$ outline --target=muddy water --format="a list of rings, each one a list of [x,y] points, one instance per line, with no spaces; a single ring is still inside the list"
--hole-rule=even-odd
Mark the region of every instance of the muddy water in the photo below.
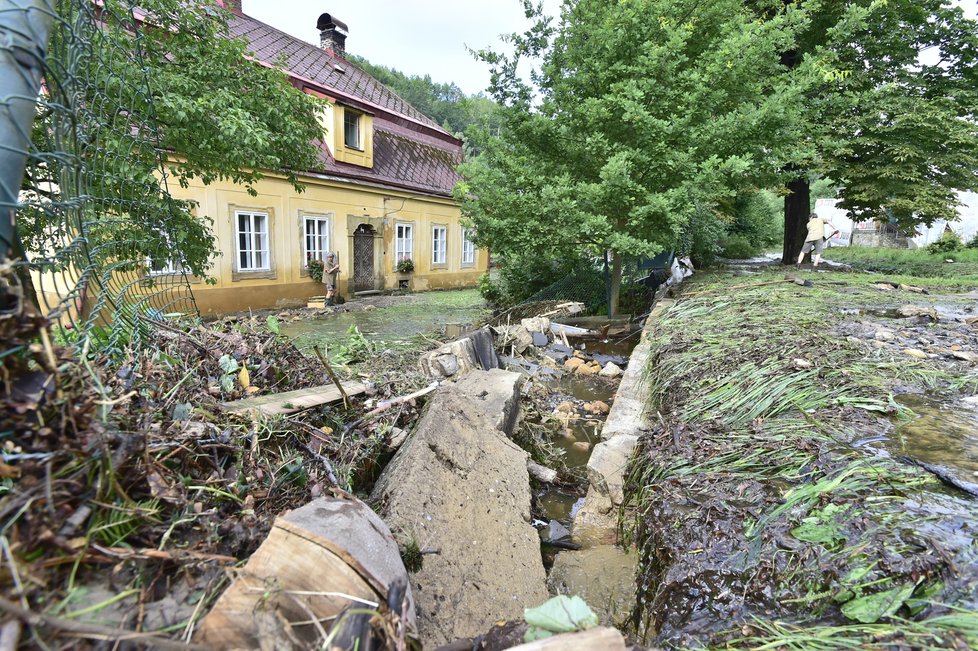
[[[490,314],[478,290],[457,290],[453,291],[431,292],[350,302],[350,311],[281,324],[282,333],[292,338],[301,350],[311,350],[313,344],[328,347],[341,345],[348,340],[350,329],[355,325],[363,336],[382,347],[391,348],[408,347],[417,334],[435,331],[459,331],[467,325],[478,323]],[[376,309],[361,309],[365,305],[377,305]]]
[[[897,398],[898,402],[911,409],[915,415],[911,420],[897,427],[892,435],[880,443],[892,456],[906,456],[927,463],[943,467],[962,480],[973,483],[978,482],[978,406],[964,401],[949,402],[920,395],[904,395]]]

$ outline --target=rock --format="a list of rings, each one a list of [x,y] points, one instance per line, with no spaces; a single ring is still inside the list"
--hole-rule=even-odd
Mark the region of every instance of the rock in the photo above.
[[[443,379],[465,373],[481,366],[476,356],[472,340],[468,339],[460,339],[440,347],[423,355],[420,360],[420,366],[423,373],[428,377],[434,379]]]
[[[516,353],[521,354],[533,344],[533,338],[529,331],[521,325],[517,326],[503,326],[495,329],[501,335],[501,339],[497,341],[497,345],[506,353],[511,349]]]
[[[557,471],[548,468],[528,459],[527,462],[527,469],[530,475],[531,476],[541,482],[549,484],[555,481],[558,475]]]
[[[592,357],[597,362],[603,366],[610,362],[613,363],[622,369],[626,367],[628,363],[628,359],[619,355],[609,355],[598,353],[594,353]]]
[[[883,291],[892,291],[896,289],[894,286],[886,283],[875,283],[870,286]]]
[[[549,342],[548,337],[544,334],[540,332],[531,332],[532,342],[534,346],[539,347],[545,347]]]
[[[559,522],[555,520],[550,520],[549,525],[540,531],[541,539],[546,542],[565,541],[571,539],[571,532]]]
[[[569,355],[566,353],[551,350],[547,348],[543,355],[543,360],[552,360],[555,364],[562,364],[568,359]]]
[[[535,317],[531,318],[522,319],[520,324],[528,331],[532,333],[544,333],[550,331],[551,322],[549,318],[545,317]]]
[[[903,353],[910,357],[917,359],[926,359],[929,357],[925,352],[918,349],[907,348],[903,350]]]
[[[900,284],[899,289],[916,293],[925,294],[930,293],[925,289],[921,287],[904,284]]]
[[[417,603],[420,636],[425,648],[433,648],[487,631],[495,621],[522,618],[524,608],[541,603],[548,598],[537,533],[530,524],[530,495],[527,454],[508,438],[518,421],[521,375],[500,370],[471,372],[437,390],[419,423],[382,475],[373,492],[374,503],[384,505],[382,514],[389,526],[408,532],[420,543],[437,547],[441,553],[425,556],[422,568],[411,576]]]
[[[623,370],[619,366],[612,362],[608,362],[602,369],[598,374],[603,377],[614,378],[621,376],[623,374]]]
[[[797,369],[805,369],[812,368],[813,364],[811,361],[801,358],[797,358],[792,361],[793,367]]]
[[[565,413],[567,414],[574,413],[576,410],[575,404],[569,401],[564,401],[557,406],[554,410],[554,413]]]
[[[581,358],[573,357],[564,362],[564,369],[570,372],[576,372],[577,369],[585,365],[585,363]]]
[[[974,363],[978,363],[978,354],[966,351],[954,350],[956,351],[951,351],[951,355],[955,358],[964,361],[974,364]]]
[[[585,404],[583,407],[584,411],[591,414],[605,414],[609,413],[610,409],[609,405],[602,401],[593,401]]]
[[[578,441],[572,444],[572,446],[574,449],[585,452],[590,450],[591,446],[590,442],[584,441]]]
[[[902,317],[906,318],[925,317],[935,322],[939,320],[939,316],[937,312],[934,308],[928,308],[911,305],[904,305],[897,309],[897,313]]]
[[[891,341],[895,339],[897,335],[889,330],[881,329],[876,331],[874,335],[874,339],[881,341]]]
[[[572,354],[573,357],[579,359],[583,360],[587,360],[588,359],[587,355],[583,352],[579,350],[574,350]]]
[[[575,373],[586,376],[596,375],[600,372],[601,368],[598,364],[581,364],[576,368]]]
[[[390,429],[389,434],[389,443],[388,448],[396,450],[401,446],[407,438],[408,434],[406,430],[395,426]]]

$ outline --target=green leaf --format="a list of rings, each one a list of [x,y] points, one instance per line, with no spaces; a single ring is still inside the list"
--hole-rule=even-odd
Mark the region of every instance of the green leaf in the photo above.
[[[580,597],[563,595],[553,598],[538,607],[525,609],[524,614],[525,621],[532,627],[537,627],[555,633],[560,633],[584,630],[598,625],[599,621],[595,614]]]
[[[274,334],[280,334],[280,324],[278,318],[273,315],[268,315],[266,319],[266,324],[269,331]]]
[[[239,367],[237,361],[232,357],[228,355],[223,355],[219,360],[219,365],[225,374],[232,374],[238,371]]]
[[[909,584],[849,601],[841,607],[841,611],[848,618],[863,623],[874,623],[882,618],[892,616],[904,604],[914,591],[916,584]]]
[[[553,633],[542,628],[530,626],[524,634],[523,641],[527,643],[537,640],[552,637]]]

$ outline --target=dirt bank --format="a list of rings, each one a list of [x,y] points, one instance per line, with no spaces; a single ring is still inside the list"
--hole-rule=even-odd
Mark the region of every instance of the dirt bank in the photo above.
[[[653,352],[647,369],[654,431],[640,441],[640,455],[630,471],[629,497],[638,510],[634,532],[642,553],[637,623],[647,641],[675,647],[708,646],[814,648],[973,648],[978,641],[978,566],[973,541],[978,531],[974,498],[953,484],[969,479],[959,461],[977,452],[947,431],[933,435],[959,453],[919,463],[921,455],[904,442],[899,455],[891,444],[915,417],[907,396],[954,405],[978,392],[974,361],[978,348],[972,295],[930,294],[872,285],[865,274],[805,273],[813,288],[778,281],[783,275],[770,272],[750,277],[713,276],[694,282],[652,329]]]

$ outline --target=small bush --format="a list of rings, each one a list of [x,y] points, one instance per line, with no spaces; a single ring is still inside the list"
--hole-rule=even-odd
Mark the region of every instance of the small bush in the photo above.
[[[965,246],[970,249],[978,249],[978,231],[976,234],[969,240]]]
[[[410,273],[415,270],[415,266],[411,258],[401,258],[396,264],[395,268],[398,273]]]
[[[941,238],[930,244],[926,247],[927,252],[933,254],[942,254],[953,253],[962,250],[964,246],[960,237],[956,234],[950,231],[946,231]]]
[[[759,248],[751,240],[744,236],[740,235],[731,235],[723,240],[722,245],[721,255],[726,258],[731,259],[745,259],[754,257],[760,253]]]
[[[490,305],[495,306],[501,305],[504,300],[504,293],[501,287],[497,284],[493,283],[488,272],[481,275],[479,279],[479,290],[481,295]]]

